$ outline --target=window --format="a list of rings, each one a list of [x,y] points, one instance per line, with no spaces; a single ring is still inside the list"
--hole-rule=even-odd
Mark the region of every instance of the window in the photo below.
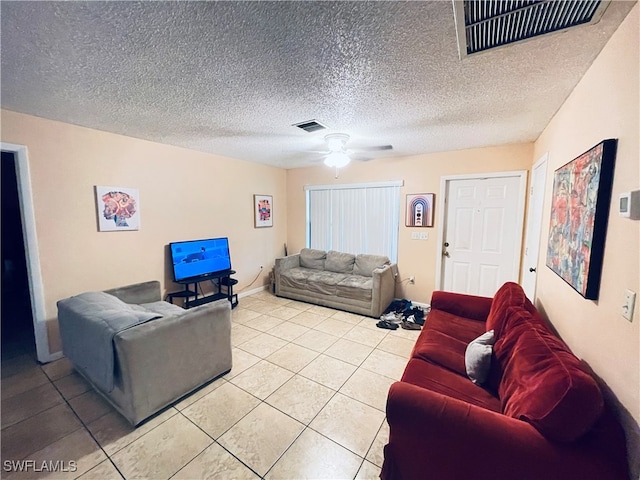
[[[400,191],[401,181],[393,182],[320,186],[305,186],[307,203],[307,247],[323,250],[333,250],[355,254],[362,253],[385,255],[393,262],[397,262],[398,239],[400,208]]]

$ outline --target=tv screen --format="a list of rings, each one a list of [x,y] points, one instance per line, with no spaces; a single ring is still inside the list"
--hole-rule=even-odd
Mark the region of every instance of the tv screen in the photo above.
[[[228,238],[215,238],[208,239],[169,243],[173,267],[174,279],[177,282],[196,278],[231,269],[231,263],[228,242]]]

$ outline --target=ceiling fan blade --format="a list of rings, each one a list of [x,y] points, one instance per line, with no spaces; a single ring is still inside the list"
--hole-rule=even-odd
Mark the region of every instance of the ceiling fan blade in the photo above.
[[[370,146],[358,147],[354,147],[355,150],[368,151],[379,151],[392,150],[393,146],[389,144],[388,145]]]

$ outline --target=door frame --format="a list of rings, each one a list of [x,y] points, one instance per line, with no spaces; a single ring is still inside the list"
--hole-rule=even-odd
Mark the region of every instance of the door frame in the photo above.
[[[0,141],[0,149],[14,154],[17,178],[21,217],[24,240],[24,244],[30,295],[37,358],[39,362],[46,363],[62,356],[61,352],[52,355],[49,349],[48,335],[46,325],[46,318],[44,294],[36,230],[35,212],[33,200],[27,149],[26,146],[8,143]]]
[[[529,230],[532,226],[533,221],[531,208],[534,203],[534,192],[541,200],[541,207],[538,220],[539,224],[538,234],[536,239],[538,244],[538,255],[535,261],[535,269],[539,268],[540,252],[539,246],[540,246],[543,227],[542,222],[544,217],[543,213],[544,201],[547,189],[548,153],[547,151],[534,163],[530,170],[530,186],[528,198],[526,221],[525,225],[526,227],[523,246],[524,246],[520,276],[520,283],[523,283],[527,268],[531,263],[525,262],[528,258],[528,249],[531,245],[528,245]],[[533,190],[534,171],[539,168],[543,168],[543,182],[541,191],[537,192]],[[537,286],[537,270],[536,272],[536,280],[533,286],[533,296],[530,300],[534,303]]]
[[[458,180],[479,180],[491,178],[510,177],[519,177],[517,229],[516,238],[518,239],[517,260],[514,266],[514,277],[519,280],[521,270],[525,212],[528,170],[519,170],[517,171],[510,171],[442,176],[440,182],[440,192],[438,204],[438,211],[437,220],[439,227],[437,232],[438,240],[438,245],[436,253],[436,275],[435,290],[442,290],[444,278],[443,277],[442,247],[444,242],[445,230],[445,220],[447,216],[447,194],[450,182]]]

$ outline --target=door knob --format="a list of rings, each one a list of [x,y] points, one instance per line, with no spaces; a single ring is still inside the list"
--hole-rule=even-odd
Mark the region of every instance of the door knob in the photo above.
[[[444,256],[446,257],[450,257],[450,253],[448,251],[444,250],[443,253]]]
[[[536,268],[530,267],[529,270],[529,272],[536,272]]]

